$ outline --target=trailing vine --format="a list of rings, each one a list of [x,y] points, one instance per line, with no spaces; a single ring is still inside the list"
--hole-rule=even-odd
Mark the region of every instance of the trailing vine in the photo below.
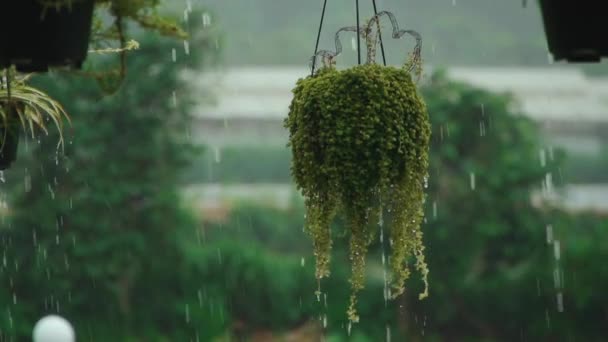
[[[395,298],[403,293],[412,268],[421,273],[426,288],[419,298],[427,297],[428,291],[427,277],[428,271],[425,261],[421,227],[423,216],[424,188],[427,176],[430,124],[425,104],[418,93],[410,72],[420,75],[420,37],[414,30],[400,31],[391,13],[381,12],[358,30],[366,39],[368,54],[367,64],[341,70],[335,69],[335,59],[342,51],[339,34],[346,31],[358,32],[356,27],[342,28],[336,34],[336,52],[322,50],[312,58],[322,57],[324,66],[313,75],[299,80],[295,88],[289,114],[284,123],[290,134],[289,142],[293,155],[291,171],[298,188],[304,196],[307,213],[306,230],[312,238],[316,263],[316,276],[318,280],[329,276],[332,242],[331,223],[338,212],[345,214],[350,240],[350,258],[352,266],[351,284],[352,290],[348,315],[350,321],[357,322],[359,318],[356,311],[357,293],[364,288],[366,253],[384,221],[389,229],[392,252],[389,262],[391,270],[391,297]],[[399,38],[407,32],[416,38],[417,44],[413,55],[402,68],[381,66],[374,63],[377,40],[374,35],[372,23],[378,24],[380,16],[388,16],[393,24],[393,37]]]

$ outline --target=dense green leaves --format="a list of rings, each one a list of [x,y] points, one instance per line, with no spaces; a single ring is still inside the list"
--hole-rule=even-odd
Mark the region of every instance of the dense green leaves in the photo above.
[[[410,256],[416,256],[416,267],[425,279],[427,271],[423,256],[422,235],[420,228],[424,198],[424,186],[427,174],[430,125],[425,105],[418,93],[409,73],[404,69],[369,64],[341,71],[325,67],[315,75],[299,81],[294,91],[294,97],[285,124],[290,133],[290,144],[293,154],[292,171],[296,184],[305,197],[307,213],[307,228],[312,237],[317,261],[317,279],[328,277],[332,242],[330,225],[336,213],[341,210],[345,215],[350,239],[350,257],[353,272],[351,280],[353,294],[349,315],[352,321],[358,321],[355,308],[356,293],[364,287],[365,258],[369,244],[378,234],[378,229],[384,220],[390,229],[392,281],[392,294],[394,298],[404,291],[404,284],[410,273],[408,263]]]

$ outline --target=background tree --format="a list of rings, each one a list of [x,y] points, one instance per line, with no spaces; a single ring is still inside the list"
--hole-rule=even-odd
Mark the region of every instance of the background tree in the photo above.
[[[377,239],[368,258],[368,286],[361,295],[361,323],[352,326],[350,337],[343,312],[348,299],[348,264],[346,240],[338,238],[344,228],[340,221],[334,226],[337,239],[331,277],[322,287],[328,298],[316,301],[310,242],[301,229],[304,220],[302,208],[297,206],[286,212],[250,207],[235,209],[226,222],[205,225],[205,249],[196,256],[204,269],[206,287],[219,289],[215,298],[225,301],[226,315],[239,324],[232,330],[252,336],[261,331],[298,331],[307,324],[316,325],[317,340],[322,333],[331,341],[376,341],[386,339],[387,329],[394,340],[433,341],[577,340],[601,341],[605,334],[606,300],[603,289],[608,283],[608,274],[603,262],[608,253],[604,242],[608,233],[608,218],[602,213],[573,214],[554,209],[534,207],[530,200],[532,191],[558,190],[561,182],[559,167],[566,156],[561,152],[542,145],[537,127],[531,120],[519,114],[516,100],[506,94],[497,94],[447,79],[438,72],[422,88],[433,125],[430,177],[426,207],[426,223],[423,228],[430,273],[430,297],[420,302],[417,297],[422,285],[414,279],[406,295],[397,301],[385,303],[383,295],[382,243]],[[225,181],[251,181],[252,174],[243,167],[229,174]],[[276,163],[269,164],[267,173],[262,162],[257,164],[260,180],[273,172]],[[257,153],[245,147],[251,163],[270,152]],[[562,292],[564,311],[558,311],[557,294]],[[560,258],[555,257],[555,240],[560,242]],[[551,243],[547,242],[547,231],[553,232]],[[218,266],[219,252],[225,267]],[[244,287],[251,296],[242,297]]]
[[[180,173],[199,150],[187,137],[195,98],[199,96],[183,78],[183,72],[197,72],[216,55],[215,40],[192,21],[189,55],[184,50],[182,42],[146,35],[139,38],[141,50],[128,54],[128,76],[119,93],[103,98],[96,83],[71,76],[55,75],[37,78],[37,85],[59,100],[73,117],[72,133],[64,154],[55,150],[56,143],[39,143],[55,137],[40,137],[24,151],[24,161],[7,175],[8,185],[15,185],[10,193],[10,212],[0,236],[4,260],[0,273],[2,312],[0,316],[0,336],[26,339],[34,324],[44,314],[57,312],[71,320],[82,339],[125,340],[130,336],[142,340],[158,340],[162,337],[174,340],[188,340],[196,336],[203,339],[209,328],[199,329],[192,323],[205,321],[197,310],[195,282],[190,280],[189,264],[179,247],[181,238],[195,236],[196,223],[181,204],[178,191]],[[172,62],[172,49],[178,53],[177,63]],[[199,19],[202,13],[192,13]]]
[[[540,209],[533,206],[530,200],[532,191],[555,191],[562,181],[559,166],[564,158],[563,152],[542,146],[536,125],[519,113],[516,100],[505,94],[495,94],[464,84],[448,80],[438,72],[423,89],[433,123],[432,163],[425,234],[429,257],[431,293],[427,301],[421,303],[409,295],[404,311],[408,325],[408,334],[421,340],[516,340],[522,338],[534,340],[559,340],[574,335],[587,340],[598,340],[603,319],[587,321],[598,309],[596,303],[579,298],[579,290],[585,293],[606,283],[606,272],[587,283],[569,281],[573,272],[590,276],[587,271],[576,266],[576,260],[606,253],[606,249],[590,238],[606,225],[606,219],[599,215],[576,216],[548,208]],[[554,256],[553,242],[547,244],[547,227],[551,225],[555,240],[561,240],[561,261]],[[563,293],[567,307],[565,312],[559,312],[557,298],[559,292]],[[415,323],[415,315],[428,317],[425,327]],[[581,224],[590,236],[582,236],[574,231]],[[602,294],[590,295],[599,300]],[[557,265],[558,279],[554,280]]]

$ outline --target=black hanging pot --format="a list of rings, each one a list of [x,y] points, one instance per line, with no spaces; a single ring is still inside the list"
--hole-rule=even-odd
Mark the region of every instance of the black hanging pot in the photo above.
[[[604,1],[598,0],[539,0],[549,50],[555,61],[580,62],[599,62],[602,57],[608,57],[608,28]]]
[[[87,55],[91,30],[94,5],[94,0],[86,0],[56,1],[60,5],[46,6],[42,4],[52,1],[32,0],[11,0],[3,2],[0,22],[0,68],[15,65],[18,71],[25,72],[42,72],[47,71],[49,67],[63,67],[80,68]]]
[[[7,111],[7,116],[6,120],[0,119],[0,170],[7,170],[15,160],[16,160],[21,127],[19,123],[18,115],[14,108],[12,108]]]

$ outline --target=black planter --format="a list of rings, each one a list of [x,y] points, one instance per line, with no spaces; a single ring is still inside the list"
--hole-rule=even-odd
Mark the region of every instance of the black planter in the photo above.
[[[0,6],[2,17],[0,21],[0,67],[15,65],[18,71],[25,72],[42,72],[47,71],[49,67],[65,67],[80,68],[86,58],[89,44],[94,4],[94,0],[73,0],[71,7],[63,6],[58,10],[54,8],[45,9],[37,0],[9,0],[3,2]]]
[[[16,159],[18,148],[20,133],[21,128],[19,124],[19,120],[15,112],[10,112],[6,124],[0,120],[0,170],[7,170]]]
[[[605,9],[605,1],[599,0],[539,0],[540,4],[548,46],[551,53],[556,61],[581,62],[599,62],[602,57],[608,57],[608,25],[606,20],[608,13]]]

